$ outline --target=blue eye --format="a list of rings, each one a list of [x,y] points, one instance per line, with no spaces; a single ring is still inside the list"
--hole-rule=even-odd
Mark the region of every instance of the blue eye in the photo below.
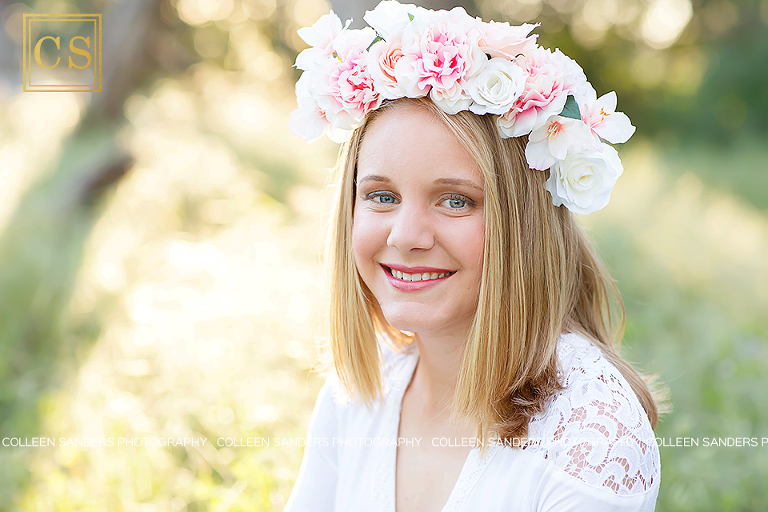
[[[384,191],[377,191],[363,195],[364,199],[370,201],[374,203],[385,205],[389,205],[396,204],[398,201],[395,195],[391,193]]]
[[[378,199],[378,202],[385,204],[393,204],[395,201],[395,199],[392,195],[382,194],[374,197],[374,199]]]
[[[442,205],[447,208],[454,210],[466,210],[470,208],[476,206],[473,200],[465,196],[461,195],[450,195],[444,199],[443,198]]]

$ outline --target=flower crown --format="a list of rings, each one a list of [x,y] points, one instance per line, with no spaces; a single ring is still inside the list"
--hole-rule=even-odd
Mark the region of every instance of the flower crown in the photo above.
[[[448,11],[435,11],[390,0],[384,0],[372,11],[367,11],[363,19],[371,26],[358,30],[348,29],[333,12],[323,16],[312,26],[299,29],[298,34],[310,47],[298,55],[295,66],[304,71],[296,84],[298,108],[292,113],[288,126],[293,133],[312,143],[326,133],[334,142],[344,142],[352,130],[361,125],[367,112],[378,108],[385,99],[428,97],[448,115],[468,110],[478,115],[492,115],[503,138],[529,136],[525,154],[530,169],[551,171],[546,185],[555,206],[564,205],[573,212],[587,214],[602,208],[608,203],[614,184],[624,170],[617,153],[608,143],[624,143],[636,131],[626,115],[616,111],[616,94],[612,92],[598,98],[580,66],[557,49],[553,51],[538,46],[531,32],[538,24],[513,25],[471,18],[461,6]]]

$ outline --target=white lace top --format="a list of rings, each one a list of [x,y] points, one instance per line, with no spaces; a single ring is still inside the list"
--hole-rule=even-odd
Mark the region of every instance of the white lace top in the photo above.
[[[479,447],[472,448],[442,512],[475,511],[654,511],[660,483],[660,458],[654,435],[644,410],[624,377],[591,342],[575,334],[562,335],[557,348],[565,389],[556,394],[545,412],[533,418],[529,426],[528,443],[523,448],[493,443],[481,457]],[[322,387],[312,416],[302,465],[285,512],[357,512],[364,511],[395,512],[395,477],[396,447],[402,399],[418,361],[418,350],[415,345],[400,355],[385,347],[385,401],[370,411],[361,405],[336,403],[336,385],[331,380]]]

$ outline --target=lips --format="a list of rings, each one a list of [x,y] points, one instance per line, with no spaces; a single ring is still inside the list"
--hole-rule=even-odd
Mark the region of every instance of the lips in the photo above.
[[[405,273],[411,274],[420,273],[443,273],[456,272],[449,269],[430,267],[423,266],[415,267],[409,267],[400,265],[392,264],[382,264],[382,266]]]
[[[409,267],[398,265],[387,265],[381,264],[388,277],[400,283],[415,283],[419,282],[423,283],[433,281],[445,280],[456,272],[448,269],[429,267]]]

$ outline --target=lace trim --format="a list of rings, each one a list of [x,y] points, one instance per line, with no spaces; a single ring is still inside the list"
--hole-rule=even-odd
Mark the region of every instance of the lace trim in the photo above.
[[[400,409],[404,392],[416,363],[411,351],[402,354],[394,353],[387,347],[383,350],[385,369],[386,408],[384,412],[383,420],[387,426],[387,437],[396,438],[398,434]],[[395,510],[395,487],[396,447],[391,446],[381,449],[381,462],[374,471],[374,482],[372,499],[376,505],[376,512],[390,512]]]
[[[499,445],[492,445],[482,457],[478,448],[472,448],[469,454],[465,465],[442,511],[443,512],[452,512],[462,510],[463,505],[471,491],[475,486],[488,465],[495,456],[499,450]]]
[[[609,490],[618,495],[629,495],[641,493],[650,489],[659,478],[660,468],[659,452],[646,414],[629,385],[620,373],[591,342],[573,334],[562,337],[558,347],[558,356],[562,364],[565,389],[555,394],[546,411],[530,420],[528,442],[522,449],[539,454],[570,475],[588,484]]]

